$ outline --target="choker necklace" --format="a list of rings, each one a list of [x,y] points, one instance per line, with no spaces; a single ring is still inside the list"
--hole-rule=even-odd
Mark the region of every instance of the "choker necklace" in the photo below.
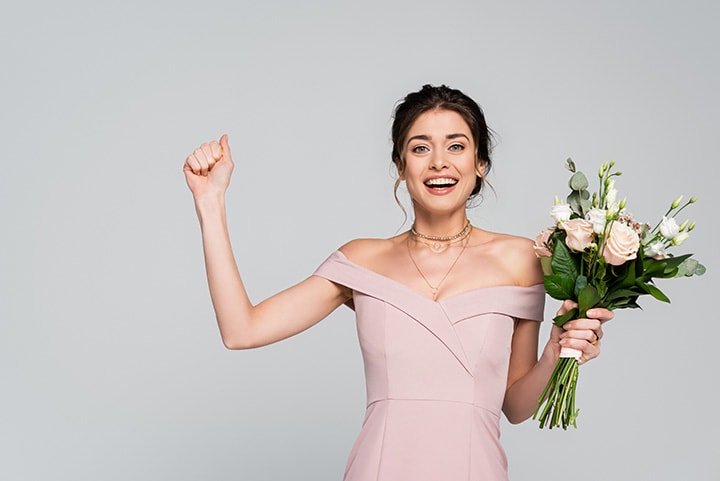
[[[430,248],[433,252],[438,253],[442,252],[455,242],[461,241],[470,235],[472,228],[469,219],[462,230],[457,234],[449,236],[434,236],[417,232],[413,223],[410,230],[411,234],[418,240]]]
[[[462,248],[457,256],[454,260],[445,274],[436,286],[432,285],[425,276],[413,257],[411,251],[409,239],[406,243],[410,259],[418,272],[425,282],[430,288],[432,291],[432,300],[437,301],[439,290],[442,284],[446,279],[462,255],[469,241],[471,230],[468,230],[468,233],[460,241],[465,241],[462,246]]]

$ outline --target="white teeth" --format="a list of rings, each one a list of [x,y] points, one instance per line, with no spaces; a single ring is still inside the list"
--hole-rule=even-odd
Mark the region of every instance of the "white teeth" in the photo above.
[[[453,185],[457,183],[457,179],[445,178],[433,178],[435,179],[430,179],[425,182],[426,185]]]

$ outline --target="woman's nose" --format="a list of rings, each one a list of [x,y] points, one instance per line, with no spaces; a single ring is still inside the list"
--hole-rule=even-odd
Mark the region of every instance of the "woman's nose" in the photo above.
[[[443,153],[444,152],[434,152],[431,157],[430,163],[430,167],[436,169],[440,169],[444,168],[448,166],[448,164]]]

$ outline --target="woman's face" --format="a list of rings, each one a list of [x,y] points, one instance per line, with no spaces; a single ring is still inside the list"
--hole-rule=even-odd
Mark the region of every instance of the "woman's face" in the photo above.
[[[400,175],[401,179],[406,181],[406,185],[415,207],[432,211],[445,211],[463,208],[476,183],[476,147],[468,125],[458,113],[448,110],[431,110],[420,115],[409,130],[402,152],[405,162],[405,169]]]

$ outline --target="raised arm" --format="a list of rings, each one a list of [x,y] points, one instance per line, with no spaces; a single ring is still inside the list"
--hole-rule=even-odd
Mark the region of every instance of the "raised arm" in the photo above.
[[[225,196],[234,166],[226,134],[219,140],[203,144],[187,157],[183,168],[187,183],[192,193],[201,229],[205,263],[210,294],[224,345],[230,349],[245,349],[269,344],[299,333],[318,322],[349,298],[350,294],[347,289],[323,278],[312,276],[256,305],[251,304],[235,261],[227,228]]]

